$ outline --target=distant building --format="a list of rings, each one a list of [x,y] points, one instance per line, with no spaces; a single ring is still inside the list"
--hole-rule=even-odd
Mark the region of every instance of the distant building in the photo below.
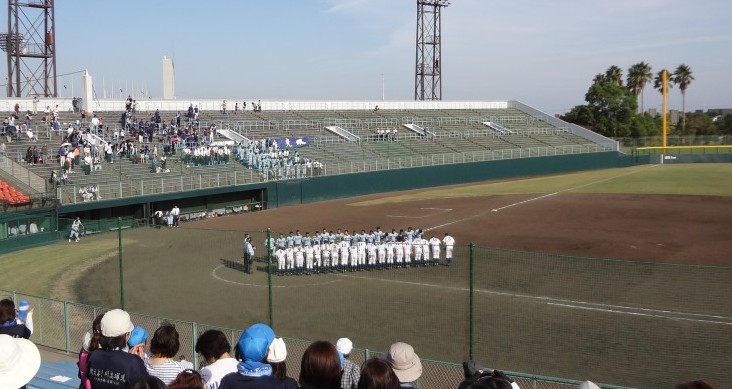
[[[649,108],[647,111],[647,112],[651,117],[655,117],[658,116],[658,112],[656,108]]]
[[[716,116],[720,115],[724,116],[725,115],[732,115],[732,108],[718,108],[714,109],[709,109],[707,112],[708,114]]]
[[[173,59],[166,56],[164,56],[162,60],[163,74],[163,99],[175,99],[175,83],[174,64]]]
[[[669,119],[668,119],[670,124],[675,125],[679,123],[680,121],[681,115],[681,111],[677,110],[669,110]]]

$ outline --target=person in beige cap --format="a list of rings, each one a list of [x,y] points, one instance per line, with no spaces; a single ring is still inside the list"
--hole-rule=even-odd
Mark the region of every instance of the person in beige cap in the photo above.
[[[400,381],[400,387],[405,388],[417,388],[416,383],[422,374],[422,366],[421,361],[411,345],[401,342],[396,342],[390,346],[385,358],[389,363]]]
[[[286,344],[282,338],[275,338],[270,346],[269,345],[267,356],[267,362],[272,368],[272,374],[279,384],[279,389],[298,389],[298,382],[293,378],[287,376],[286,362],[285,362],[287,355]]]
[[[133,381],[141,377],[148,376],[143,360],[138,356],[127,352],[127,342],[134,327],[127,312],[120,309],[114,309],[105,313],[101,320],[101,348],[91,352],[88,361],[89,368],[88,377],[94,389],[114,389],[127,387]]]
[[[0,387],[5,388],[24,388],[27,383],[31,381],[40,368],[41,358],[39,351],[35,344],[28,340],[23,338],[15,338],[5,334],[0,334]]]
[[[353,348],[353,345],[351,340],[347,338],[339,338],[336,343],[336,349],[343,356],[342,369],[343,371],[341,379],[341,389],[357,389],[358,383],[360,379],[360,369],[350,358],[350,354]]]

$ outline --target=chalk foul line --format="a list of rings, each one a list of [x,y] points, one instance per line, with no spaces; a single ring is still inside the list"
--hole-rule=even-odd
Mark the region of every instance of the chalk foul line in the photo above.
[[[477,288],[474,292],[484,294],[529,300],[533,300],[548,305],[569,308],[590,310],[611,313],[653,317],[672,320],[683,320],[693,322],[726,325],[732,325],[732,317],[708,314],[704,314],[676,311],[628,306],[588,302],[576,300],[563,299],[544,296],[537,296],[515,293],[504,292]],[[378,278],[345,274],[338,274],[339,277],[343,277],[385,282],[456,291],[469,292],[469,288],[441,285],[410,281]]]

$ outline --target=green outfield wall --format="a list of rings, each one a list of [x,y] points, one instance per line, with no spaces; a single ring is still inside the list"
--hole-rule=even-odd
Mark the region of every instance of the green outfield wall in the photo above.
[[[268,192],[267,204],[271,207],[306,203],[369,194],[467,183],[474,182],[553,174],[560,174],[585,170],[613,168],[625,165],[617,152],[597,153],[554,156],[434,166],[406,169],[400,169],[335,176],[326,176],[294,181],[278,182],[274,192]]]

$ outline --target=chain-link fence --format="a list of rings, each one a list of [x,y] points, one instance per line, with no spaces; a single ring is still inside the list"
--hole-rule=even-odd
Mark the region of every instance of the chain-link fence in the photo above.
[[[4,298],[11,298],[17,301],[27,300],[34,310],[34,330],[31,340],[40,345],[65,351],[73,355],[80,350],[85,334],[91,330],[91,324],[95,317],[106,312],[107,308],[64,301],[0,290],[0,295],[5,294]],[[194,350],[196,339],[207,330],[221,330],[234,348],[244,329],[234,329],[135,313],[131,313],[131,320],[137,326],[145,328],[151,335],[163,323],[174,324],[179,334],[180,348],[175,358],[192,362],[197,369],[206,364]],[[422,359],[423,372],[417,383],[419,388],[436,388],[453,389],[463,378],[461,364]],[[577,387],[579,381],[510,372],[506,372],[523,388],[546,389],[568,389]],[[288,353],[286,361],[288,375],[297,379],[300,372],[300,362],[305,351],[312,341],[284,337]],[[383,357],[382,352],[361,348],[354,348],[350,357],[353,362],[360,365],[371,357]],[[601,385],[606,389],[622,389],[616,386]]]
[[[270,323],[277,334],[288,336],[288,372],[296,378],[302,353],[311,340],[349,337],[360,351],[353,358],[360,362],[387,349],[392,342],[401,341],[411,344],[420,357],[429,362],[422,380],[423,387],[455,388],[463,373],[458,362],[475,358],[490,368],[534,373],[538,376],[514,373],[522,387],[569,387],[584,379],[636,387],[671,387],[683,380],[705,378],[718,385],[732,382],[732,376],[725,367],[732,352],[732,300],[726,298],[732,291],[732,268],[678,265],[584,258],[457,245],[452,266],[445,266],[444,245],[438,267],[424,260],[416,261],[414,247],[407,267],[406,257],[394,254],[393,262],[370,264],[367,251],[366,266],[328,266],[324,259],[301,271],[277,273],[277,258],[268,259],[267,231],[229,231],[166,227],[121,230],[121,262],[116,258],[96,264],[73,285],[82,304],[19,295],[41,310],[34,339],[52,347],[75,351],[94,317],[106,307],[123,305],[151,334],[163,319],[175,323],[183,339],[180,354],[199,363],[193,349],[196,337],[208,328],[220,328],[235,342],[244,327],[256,322]],[[244,238],[250,236],[256,253],[248,272],[244,260]]]

